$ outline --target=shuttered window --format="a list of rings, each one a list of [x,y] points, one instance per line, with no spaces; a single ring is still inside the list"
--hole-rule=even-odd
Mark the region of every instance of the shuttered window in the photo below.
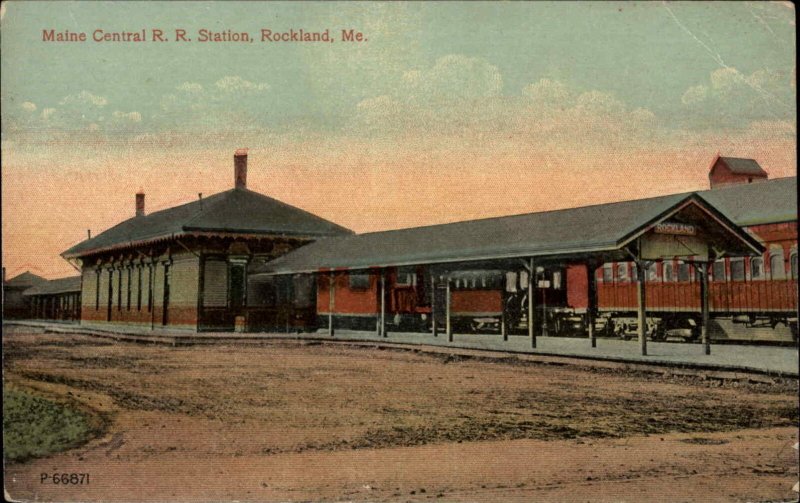
[[[228,265],[226,261],[222,260],[206,260],[205,265],[203,287],[204,287],[203,296],[203,305],[206,307],[227,307]]]

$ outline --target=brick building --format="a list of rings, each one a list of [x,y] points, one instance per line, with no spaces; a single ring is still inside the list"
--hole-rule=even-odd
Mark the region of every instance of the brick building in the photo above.
[[[136,194],[135,216],[63,252],[62,256],[82,270],[81,323],[85,325],[117,324],[150,328],[163,327],[190,330],[232,330],[237,320],[246,320],[247,328],[252,330],[290,323],[313,312],[313,294],[302,278],[289,278],[278,284],[271,282],[257,284],[248,281],[248,276],[263,267],[264,263],[319,238],[353,233],[347,229],[295,207],[247,189],[247,151],[241,150],[234,154],[234,189],[146,215],[144,193]],[[275,298],[287,292],[309,301],[294,300],[291,304],[292,312],[277,312]]]

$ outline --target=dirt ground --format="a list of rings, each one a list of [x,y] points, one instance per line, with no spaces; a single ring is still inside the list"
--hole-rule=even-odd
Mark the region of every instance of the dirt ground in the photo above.
[[[797,450],[798,401],[796,380],[776,380],[771,384],[666,377],[642,372],[523,363],[512,359],[496,362],[411,351],[379,350],[332,344],[277,342],[257,346],[221,345],[177,348],[120,343],[77,335],[41,334],[34,329],[8,328],[3,335],[4,381],[92,412],[106,424],[104,433],[83,446],[51,457],[5,466],[5,490],[14,499],[46,501],[603,501],[783,501],[797,498],[791,489],[798,478]],[[89,484],[66,486],[40,482],[42,473],[89,473]]]

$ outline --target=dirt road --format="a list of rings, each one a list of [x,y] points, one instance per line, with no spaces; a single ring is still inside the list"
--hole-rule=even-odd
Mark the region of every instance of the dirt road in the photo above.
[[[83,447],[47,458],[6,466],[6,489],[14,498],[48,501],[341,501],[763,501],[792,499],[791,487],[797,479],[797,413],[796,381],[777,381],[773,384],[744,384],[575,367],[488,362],[416,353],[282,342],[258,346],[219,346],[176,348],[115,343],[87,337],[28,333],[18,329],[3,335],[5,379],[49,397],[69,401],[106,418],[107,432]],[[40,483],[41,473],[90,473],[90,484],[68,486]]]

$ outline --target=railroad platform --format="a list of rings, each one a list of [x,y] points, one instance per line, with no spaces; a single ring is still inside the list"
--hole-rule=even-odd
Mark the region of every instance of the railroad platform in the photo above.
[[[530,338],[511,334],[505,342],[500,334],[455,334],[451,343],[445,334],[415,333],[389,332],[387,337],[379,337],[375,332],[344,330],[337,330],[332,338],[326,331],[306,333],[268,333],[192,332],[159,328],[155,330],[132,327],[89,327],[71,323],[7,320],[4,325],[19,325],[41,328],[52,333],[74,333],[109,338],[122,341],[179,345],[226,343],[254,343],[271,340],[343,341],[407,347],[412,346],[440,350],[447,349],[535,356],[541,360],[549,357],[636,364],[726,372],[746,372],[784,377],[798,377],[798,348],[736,344],[712,345],[710,356],[703,354],[702,344],[693,343],[663,342],[648,341],[648,356],[639,355],[639,341],[597,338],[597,347],[591,348],[589,339],[573,337],[537,337],[537,347],[532,350]]]

